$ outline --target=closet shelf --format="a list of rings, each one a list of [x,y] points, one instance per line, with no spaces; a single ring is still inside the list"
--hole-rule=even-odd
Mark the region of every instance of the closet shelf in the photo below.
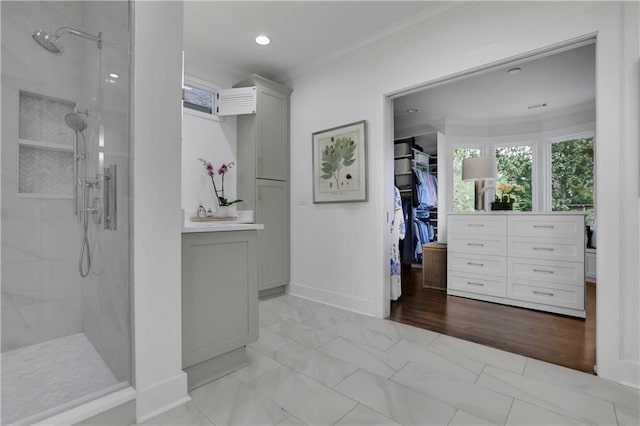
[[[405,154],[407,155],[402,155],[394,156],[394,159],[401,159],[412,158],[412,155],[410,154]]]

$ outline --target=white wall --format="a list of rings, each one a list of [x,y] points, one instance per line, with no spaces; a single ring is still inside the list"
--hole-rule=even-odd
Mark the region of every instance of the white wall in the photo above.
[[[181,233],[180,186],[181,124],[182,2],[150,2],[140,1],[135,3],[134,40],[133,181],[133,253],[135,385],[137,392],[136,410],[138,422],[187,400],[186,374],[181,371]]]
[[[384,97],[451,75],[533,52],[570,40],[597,34],[597,183],[599,212],[598,259],[598,371],[602,377],[639,384],[637,351],[639,330],[637,290],[638,282],[638,241],[624,237],[638,234],[638,158],[637,137],[638,93],[636,84],[638,52],[638,5],[613,3],[543,3],[493,2],[465,5],[459,10],[366,48],[330,65],[287,82],[294,89],[291,100],[291,229],[292,247],[290,292],[379,316],[388,312],[388,232],[387,214],[392,208],[392,169],[390,101]],[[311,134],[316,131],[366,118],[368,125],[368,152],[369,199],[367,203],[312,205]],[[629,33],[623,46],[621,38],[623,29]]]
[[[206,208],[211,208],[215,210],[215,196],[210,178],[206,175],[205,170],[197,158],[202,158],[211,162],[216,170],[222,163],[237,162],[237,120],[235,116],[222,117],[218,119],[204,119],[202,114],[185,110],[183,117],[182,163],[182,208],[186,210],[195,210],[200,203]],[[246,75],[223,68],[211,58],[211,52],[205,54],[189,51],[185,51],[184,57],[185,79],[215,89],[221,89],[230,88],[236,83],[247,77]],[[230,201],[240,197],[237,193],[237,169],[233,168],[225,177],[225,195]],[[216,175],[216,184],[221,191],[221,177]]]

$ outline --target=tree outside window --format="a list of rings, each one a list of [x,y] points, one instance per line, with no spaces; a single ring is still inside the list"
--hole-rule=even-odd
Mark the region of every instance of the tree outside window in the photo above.
[[[501,183],[513,185],[517,185],[523,190],[509,194],[515,199],[514,210],[521,211],[532,211],[532,168],[533,156],[532,147],[527,145],[517,146],[500,147],[495,150],[498,174],[497,185]]]
[[[473,181],[462,181],[462,159],[480,156],[480,148],[459,148],[453,147],[453,210],[461,212],[474,210],[474,199],[475,189]]]
[[[594,150],[593,137],[587,137],[553,143],[551,147],[551,198],[553,211],[589,211],[586,224],[593,227],[594,197]]]

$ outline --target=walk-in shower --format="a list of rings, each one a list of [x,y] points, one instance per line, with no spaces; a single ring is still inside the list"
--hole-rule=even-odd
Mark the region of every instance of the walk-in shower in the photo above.
[[[130,3],[105,1],[50,2],[1,1],[2,56],[11,59],[2,62],[1,180],[1,268],[2,424],[47,423],[47,419],[75,408],[76,412],[88,403],[126,389],[132,381],[129,222],[129,199],[130,29]],[[26,28],[59,28],[54,32],[39,30],[30,35]],[[117,80],[108,76],[113,73],[120,75]]]

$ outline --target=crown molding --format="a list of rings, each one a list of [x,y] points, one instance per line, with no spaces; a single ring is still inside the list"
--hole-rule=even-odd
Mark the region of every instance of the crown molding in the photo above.
[[[401,35],[407,31],[421,28],[437,19],[442,19],[456,13],[474,6],[479,2],[475,1],[470,2],[464,1],[460,2],[438,1],[434,5],[411,17],[392,25],[388,26],[381,30],[355,43],[350,44],[344,48],[336,51],[328,55],[323,56],[317,60],[296,68],[289,70],[274,78],[275,81],[291,84],[292,80],[296,79],[306,74],[312,70],[316,70],[338,62],[343,58],[365,50],[371,47],[378,42]]]

